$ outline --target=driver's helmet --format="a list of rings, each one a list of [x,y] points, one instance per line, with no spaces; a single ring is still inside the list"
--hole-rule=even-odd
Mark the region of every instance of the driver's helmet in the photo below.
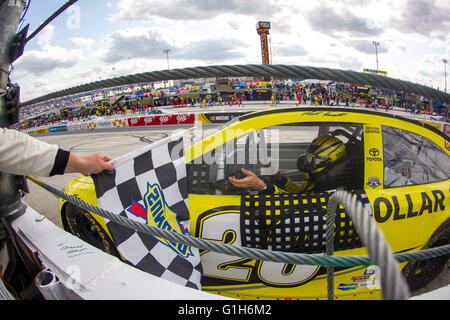
[[[313,140],[308,149],[304,158],[304,163],[303,168],[305,172],[310,173],[317,173],[321,171],[326,167],[332,163],[346,155],[346,148],[344,143],[339,139],[333,136],[328,135],[320,136]]]

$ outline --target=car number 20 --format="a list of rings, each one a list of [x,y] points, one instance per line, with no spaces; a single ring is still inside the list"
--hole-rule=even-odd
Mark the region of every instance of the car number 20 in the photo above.
[[[311,279],[315,274],[320,266],[302,265],[297,265],[268,261],[251,260],[246,258],[233,256],[226,254],[207,251],[201,257],[204,275],[209,277],[241,282],[246,283],[257,283],[261,282],[269,286],[280,287],[292,287],[297,286]],[[220,211],[203,217],[200,223],[200,237],[208,240],[230,244],[230,245],[241,246],[240,221],[240,213],[235,211]]]

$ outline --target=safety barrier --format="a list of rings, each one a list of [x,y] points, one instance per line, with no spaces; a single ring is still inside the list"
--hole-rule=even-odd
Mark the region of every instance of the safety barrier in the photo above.
[[[216,123],[225,123],[235,117],[254,111],[255,109],[232,110],[226,111],[214,110],[203,112],[193,113],[171,113],[131,116],[127,116],[120,118],[97,119],[83,122],[77,122],[34,129],[27,131],[28,134],[35,135],[39,135],[58,132],[76,132],[107,129],[117,128],[118,129],[130,127],[140,127],[174,125],[192,125],[198,122],[205,124]],[[410,117],[422,123],[432,126],[450,136],[450,124],[431,119],[427,120],[416,117]],[[246,105],[250,107],[255,104],[261,104],[261,102],[247,102]],[[294,102],[290,101],[285,103],[285,106]]]
[[[194,113],[174,113],[170,114],[161,114],[125,117],[121,118],[98,119],[82,122],[78,122],[61,125],[52,126],[31,130],[27,132],[28,134],[37,135],[59,132],[71,132],[86,131],[107,129],[133,127],[163,126],[170,125],[192,125],[198,120],[198,115]]]

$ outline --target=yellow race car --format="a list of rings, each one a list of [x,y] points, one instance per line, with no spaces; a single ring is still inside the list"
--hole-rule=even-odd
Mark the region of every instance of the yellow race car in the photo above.
[[[450,237],[450,138],[440,130],[425,123],[389,114],[366,110],[335,108],[311,108],[295,107],[254,112],[236,118],[205,136],[193,133],[193,140],[185,149],[188,178],[189,207],[192,236],[239,246],[290,252],[319,254],[325,252],[326,209],[328,200],[337,188],[346,188],[358,198],[381,230],[394,253],[417,251],[426,248],[449,244]],[[203,270],[202,289],[208,291],[242,299],[327,299],[326,267],[285,264],[237,257],[203,250],[201,256]],[[121,257],[102,217],[82,210],[65,201],[60,202],[61,221],[66,230],[109,253]],[[377,279],[376,266],[335,268],[335,295],[337,299],[363,299],[382,298]],[[335,225],[335,255],[368,255],[344,209],[337,210]],[[421,288],[439,274],[448,259],[447,255],[423,261],[402,263],[401,267],[411,290]],[[93,181],[91,177],[79,177],[65,187],[66,192],[98,207]],[[236,187],[227,177],[244,178],[241,168],[254,172],[270,189],[263,192]],[[278,171],[291,186],[301,186],[308,180],[313,189],[284,189],[280,184]],[[325,155],[334,145],[334,141],[341,141],[344,152],[334,159]],[[332,137],[328,147],[321,146],[321,154],[313,154],[311,146],[323,144],[317,137]],[[316,165],[316,171],[305,170],[311,164]]]

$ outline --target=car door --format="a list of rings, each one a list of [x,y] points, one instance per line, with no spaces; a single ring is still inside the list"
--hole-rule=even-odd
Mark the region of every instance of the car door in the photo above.
[[[403,129],[387,125],[366,125],[364,130],[366,144],[365,153],[366,169],[365,174],[366,190],[373,208],[373,215],[374,219],[383,231],[386,239],[390,244],[394,252],[413,250],[425,244],[433,232],[448,217],[449,195],[448,197],[449,183],[450,161],[447,153],[433,141],[422,134],[428,133],[422,128],[415,128],[406,124]]]
[[[290,123],[251,130],[244,130],[233,139],[218,143],[212,148],[202,147],[207,151],[200,157],[195,158],[188,164],[189,198],[191,221],[191,230],[197,237],[239,246],[259,247],[254,241],[257,237],[258,228],[251,229],[252,235],[245,234],[247,222],[242,217],[248,207],[257,208],[256,203],[264,204],[266,210],[272,210],[275,215],[290,206],[293,210],[288,212],[293,214],[291,222],[296,218],[303,219],[297,223],[304,226],[303,233],[283,224],[284,228],[280,237],[274,237],[278,224],[266,216],[263,225],[260,218],[257,225],[271,227],[270,238],[281,243],[282,248],[271,246],[273,250],[289,250],[290,235],[296,233],[295,243],[301,243],[300,247],[291,249],[311,253],[323,253],[325,245],[325,222],[326,204],[332,192],[275,195],[264,200],[250,190],[238,189],[229,184],[226,178],[230,175],[239,176],[241,167],[252,171],[259,176],[269,178],[279,170],[294,183],[301,184],[304,180],[297,167],[297,160],[306,150],[313,139],[320,135],[330,133],[338,135],[349,147],[349,155],[353,160],[356,147],[351,140],[353,134],[361,138],[362,126],[353,124],[347,125],[331,121],[320,123],[316,122],[310,123]],[[316,276],[320,268],[316,266],[292,266],[287,264],[258,261],[210,252],[202,252],[203,276],[203,288],[216,289],[223,285],[234,288],[245,286],[295,287],[307,282]],[[349,236],[339,244],[343,248],[358,246],[357,237],[350,224],[343,222],[344,226],[339,231]],[[348,167],[347,176],[355,177],[354,167]],[[311,214],[308,218],[298,214],[300,209]],[[357,187],[362,190],[362,180]],[[256,223],[254,218],[248,225]],[[252,212],[248,217],[256,217]],[[268,248],[263,243],[261,248]],[[359,150],[356,156],[362,155]],[[362,145],[362,141],[358,140],[358,144]],[[284,209],[279,208],[286,205]]]

